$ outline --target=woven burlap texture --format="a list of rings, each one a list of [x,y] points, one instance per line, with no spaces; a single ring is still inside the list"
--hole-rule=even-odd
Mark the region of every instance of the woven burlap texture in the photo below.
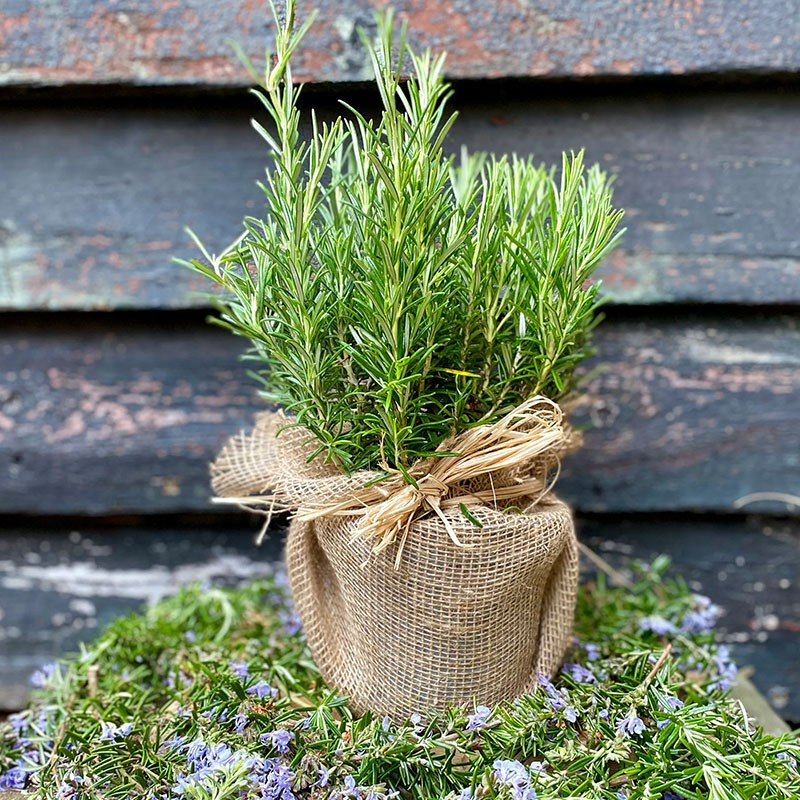
[[[431,513],[413,523],[397,566],[393,547],[375,554],[371,542],[352,536],[357,522],[354,517],[330,516],[307,521],[292,518],[286,548],[286,561],[291,591],[313,656],[326,682],[349,696],[351,708],[358,714],[368,709],[397,717],[459,703],[492,703],[511,699],[532,688],[538,674],[552,674],[559,666],[571,638],[578,576],[578,552],[570,510],[551,493],[513,501],[522,512],[506,512],[488,505],[470,506],[470,512],[483,526],[474,525],[457,507],[444,511],[464,548],[452,542],[441,519]],[[276,491],[296,509],[309,502],[319,505],[357,489],[376,474],[363,471],[345,477],[335,466],[306,460],[313,447],[307,430],[289,426],[281,412],[259,414],[254,431],[232,438],[212,466],[212,487],[222,497],[247,498]],[[516,476],[494,475],[497,486]]]

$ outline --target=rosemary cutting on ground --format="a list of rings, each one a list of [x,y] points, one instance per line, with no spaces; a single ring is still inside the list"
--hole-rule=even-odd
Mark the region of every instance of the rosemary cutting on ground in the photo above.
[[[275,164],[262,185],[267,208],[263,219],[247,218],[243,236],[221,256],[183,262],[223,287],[216,299],[224,326],[249,339],[267,397],[287,407],[319,440],[319,454],[348,470],[385,464],[402,470],[459,430],[495,420],[538,393],[558,401],[573,388],[573,368],[591,353],[590,333],[597,320],[598,284],[588,282],[596,266],[616,242],[622,212],[612,208],[610,180],[598,167],[584,168],[582,152],[564,157],[559,174],[526,158],[462,153],[457,160],[445,154],[442,144],[456,117],[444,109],[451,92],[442,75],[444,56],[417,55],[406,43],[404,28],[397,36],[391,12],[379,16],[377,44],[366,43],[383,109],[376,121],[346,105],[343,116],[324,124],[313,115],[310,139],[300,137],[299,88],[292,83],[290,60],[311,20],[294,31],[294,3],[289,1],[284,22],[273,11],[277,29],[275,51],[255,92],[272,120],[269,128],[253,123],[268,144]],[[411,65],[411,79],[402,76],[405,62]]]
[[[391,796],[410,800],[543,800],[566,797],[593,800],[782,800],[800,796],[800,744],[795,734],[772,737],[753,727],[743,708],[725,695],[735,669],[725,648],[715,644],[711,629],[719,610],[706,598],[692,594],[683,583],[663,580],[664,559],[638,574],[632,587],[609,589],[601,578],[581,590],[577,619],[577,639],[560,674],[551,680],[542,677],[533,693],[497,707],[456,707],[436,717],[417,713],[409,719],[351,718],[345,699],[326,688],[312,662],[279,577],[230,590],[194,586],[140,614],[115,621],[77,657],[35,675],[40,688],[31,707],[0,727],[0,788],[24,788],[38,799],[213,800],[386,800]]]

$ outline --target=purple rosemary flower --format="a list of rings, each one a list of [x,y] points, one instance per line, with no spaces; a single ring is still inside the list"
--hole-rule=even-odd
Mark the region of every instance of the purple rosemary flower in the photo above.
[[[318,779],[315,784],[316,786],[323,787],[327,787],[329,780],[330,774],[328,769],[321,765],[318,769]]]
[[[124,723],[120,726],[101,720],[101,731],[100,740],[107,741],[116,742],[118,738],[126,738],[132,731],[133,727],[132,723],[128,722]]]
[[[265,733],[260,736],[261,742],[265,744],[271,744],[278,754],[284,755],[289,752],[289,743],[294,740],[295,734],[291,731],[284,729],[278,729],[271,732]]]
[[[463,788],[457,797],[457,800],[473,800],[473,795],[472,790],[468,787]]]
[[[294,773],[289,767],[284,764],[274,762],[266,776],[266,780],[261,783],[258,787],[261,791],[260,797],[264,800],[294,800],[295,796],[292,789],[295,777]]]
[[[245,691],[249,694],[252,694],[259,698],[268,697],[276,697],[278,693],[276,689],[270,686],[267,682],[262,680],[250,687]]]
[[[682,700],[675,696],[668,695],[659,698],[659,706],[663,711],[670,712],[683,708],[684,704]]]
[[[783,751],[776,755],[776,758],[787,763],[791,769],[797,771],[798,764],[796,759],[787,752]]]
[[[676,627],[672,622],[658,615],[652,615],[641,619],[638,625],[639,629],[644,632],[649,631],[661,636],[672,634],[676,633]]]
[[[560,711],[564,709],[568,706],[568,693],[563,689],[557,689],[545,675],[538,675],[537,679],[538,683],[545,691],[548,696],[547,701],[551,708],[555,711]]]
[[[386,714],[382,719],[381,726],[384,733],[386,733],[390,730],[391,721],[390,717]]]
[[[20,737],[28,731],[30,723],[26,716],[21,712],[9,714],[7,721],[10,722],[16,735]]]
[[[244,731],[247,726],[249,721],[246,715],[240,712],[235,715],[233,719],[234,727],[237,734],[242,735]]]
[[[641,718],[638,717],[633,709],[628,714],[617,722],[617,730],[624,735],[629,737],[634,735],[639,736],[645,729],[645,725]]]
[[[467,731],[476,731],[485,727],[490,717],[492,712],[490,708],[482,705],[477,705],[474,713],[468,716],[466,728]]]
[[[562,718],[574,724],[577,720],[577,713],[576,709],[571,706],[566,706],[562,711]]]
[[[530,786],[530,772],[523,764],[515,760],[496,760],[493,765],[494,777],[498,783],[510,789],[512,800],[536,800],[536,793],[534,788]]]
[[[593,672],[589,668],[577,663],[568,662],[564,664],[562,669],[570,675],[577,683],[592,684],[597,683],[597,679]]]
[[[710,631],[715,625],[718,618],[721,614],[721,609],[717,606],[706,596],[695,594],[693,598],[695,605],[695,610],[688,612],[684,617],[681,623],[681,631],[689,633],[704,633]]]
[[[241,679],[247,679],[250,675],[247,662],[233,660],[229,662],[229,667],[234,676]]]
[[[423,731],[422,720],[422,716],[418,713],[414,712],[410,717],[409,720],[413,728],[415,734],[419,735]]]
[[[289,636],[294,636],[302,631],[302,623],[300,618],[294,608],[286,608],[278,612],[278,618],[283,627],[285,633]]]
[[[168,750],[174,751],[180,749],[184,744],[184,738],[177,734],[172,737],[162,742],[162,747]]]
[[[523,764],[517,760],[501,759],[497,759],[493,765],[494,775],[497,781],[505,786],[520,785],[528,782],[529,778],[527,770]]]
[[[38,688],[44,688],[55,671],[55,664],[49,663],[44,665],[32,673],[29,680],[31,686]]]
[[[670,790],[666,790],[662,795],[661,800],[686,800],[683,796],[677,793]]]
[[[587,643],[583,645],[587,656],[587,660],[592,661],[598,660],[600,656],[599,648],[596,644]]]
[[[20,766],[15,766],[0,776],[0,789],[24,789],[26,785],[28,773]]]
[[[709,689],[713,690],[718,689],[724,691],[729,690],[735,681],[738,670],[737,666],[731,659],[729,649],[724,646],[719,646],[713,660],[713,664],[716,670],[716,680],[709,685]]]
[[[661,696],[658,701],[659,709],[664,712],[670,714],[683,707],[684,704],[682,700],[675,696]],[[656,726],[659,730],[670,724],[672,720],[668,718],[659,720],[656,722]]]

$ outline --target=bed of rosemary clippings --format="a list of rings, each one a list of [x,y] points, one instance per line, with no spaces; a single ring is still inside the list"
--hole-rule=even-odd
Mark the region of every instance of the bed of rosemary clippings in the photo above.
[[[77,656],[35,676],[40,685],[31,708],[9,719],[0,736],[0,786],[27,789],[34,797],[220,800],[227,798],[318,798],[376,800],[387,798],[572,798],[686,800],[778,799],[800,796],[800,745],[794,735],[772,737],[752,727],[743,708],[725,695],[735,671],[725,648],[714,644],[715,606],[680,583],[662,578],[665,561],[639,571],[633,590],[609,588],[601,577],[581,590],[575,641],[562,672],[551,681],[541,678],[533,693],[504,706],[455,708],[435,719],[421,713],[408,720],[350,716],[344,699],[325,687],[310,657],[279,576],[234,589],[192,587],[140,614],[117,620]]]

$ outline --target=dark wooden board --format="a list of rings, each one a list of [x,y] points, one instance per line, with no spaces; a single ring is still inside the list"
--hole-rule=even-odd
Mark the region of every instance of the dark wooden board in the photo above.
[[[533,89],[498,88],[494,102],[471,95],[474,89],[462,84],[453,104],[463,110],[448,146],[529,154],[551,163],[559,161],[561,151],[586,147],[588,161],[598,161],[617,176],[616,202],[627,210],[625,245],[599,270],[610,296],[621,304],[680,303],[795,304],[800,301],[800,253],[794,197],[800,178],[800,151],[795,140],[800,120],[800,93],[786,91],[702,92],[678,96],[663,93],[606,91],[539,97]],[[209,288],[171,263],[171,257],[196,255],[183,228],[189,224],[217,253],[239,234],[242,215],[260,212],[262,205],[256,183],[267,163],[266,147],[248,124],[248,114],[257,111],[243,94],[241,105],[216,105],[202,97],[192,106],[159,108],[84,106],[69,110],[40,107],[3,111],[0,139],[4,191],[0,195],[0,309],[82,309],[194,307],[206,301],[190,292]],[[331,115],[330,98],[320,98],[322,115]]]
[[[417,46],[448,50],[447,72],[458,77],[675,74],[729,71],[794,71],[800,67],[800,10],[795,0],[776,2],[710,0],[644,4],[607,0],[586,3],[579,0],[539,0],[535,2],[462,0],[447,4],[398,0],[393,5],[409,22]],[[205,0],[176,3],[165,0],[129,0],[122,6],[107,0],[67,0],[56,5],[27,0],[6,0],[0,35],[0,86],[127,83],[146,85],[175,84],[240,85],[247,79],[227,42],[233,39],[255,58],[262,57],[272,26],[265,3],[247,0],[223,3]],[[374,0],[317,0],[299,3],[303,19],[311,7],[322,11],[297,58],[296,72],[304,81],[362,81],[369,69],[354,26],[373,27]]]
[[[11,317],[0,335],[0,508],[7,513],[98,515],[123,512],[146,513],[209,510],[207,464],[227,437],[250,425],[251,414],[262,407],[243,365],[236,361],[243,342],[186,314],[166,323],[163,317],[55,317]],[[800,333],[797,317],[692,317],[658,318],[648,313],[641,319],[607,320],[596,338],[601,354],[588,368],[600,370],[588,384],[589,397],[576,420],[589,426],[584,449],[566,460],[560,485],[562,493],[584,511],[732,510],[738,497],[761,491],[796,493],[800,482],[800,404]],[[785,510],[785,503],[755,508]]]
[[[201,522],[182,527],[177,524],[117,528],[76,524],[75,529],[49,529],[43,526],[0,530],[0,609],[3,615],[0,625],[0,708],[21,705],[29,673],[42,664],[75,648],[115,616],[133,610],[191,580],[240,580],[264,573],[280,556],[282,527],[279,523],[261,550],[253,546],[254,523],[248,519],[234,520],[225,528]],[[634,558],[649,559],[662,552],[673,556],[673,574],[684,576],[695,590],[708,595],[727,610],[720,622],[723,640],[730,642],[740,666],[755,667],[754,682],[786,719],[800,721],[800,663],[796,657],[800,643],[800,528],[796,522],[756,519],[707,520],[695,518],[667,521],[593,518],[579,521],[581,538],[618,567]]]

